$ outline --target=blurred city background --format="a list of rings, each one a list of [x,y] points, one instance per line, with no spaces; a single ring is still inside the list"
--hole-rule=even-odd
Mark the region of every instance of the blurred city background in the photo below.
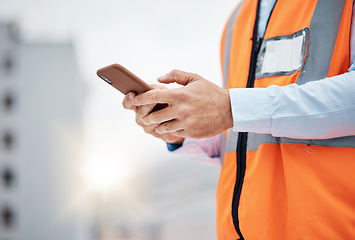
[[[175,69],[197,73],[221,86],[220,55],[220,38],[226,21],[239,0],[212,1],[192,0],[131,0],[0,0],[0,240],[178,240],[215,239],[215,192],[220,167],[207,165],[190,158],[169,153],[164,142],[147,135],[135,124],[134,113],[124,110],[121,103],[124,96],[95,76],[97,69],[112,63],[120,63],[148,83],[155,83],[157,77]]]

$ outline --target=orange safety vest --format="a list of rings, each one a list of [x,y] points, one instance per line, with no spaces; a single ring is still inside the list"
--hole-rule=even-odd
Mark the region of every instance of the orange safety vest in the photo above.
[[[355,239],[355,136],[320,140],[282,138],[264,134],[235,132],[230,129],[222,145],[223,165],[221,171],[217,192],[217,234],[219,240],[254,239],[271,239],[275,240],[296,239]],[[312,81],[345,73],[350,66],[350,35],[353,0],[277,0],[271,15],[265,33],[264,40],[258,39],[255,25],[257,22],[258,0],[245,0],[233,13],[225,29],[222,40],[222,65],[226,88],[265,87],[273,85],[303,84]],[[265,51],[265,41],[286,38],[291,39],[298,35],[303,34],[306,41],[303,61],[301,67],[292,71],[282,71],[271,73],[263,73],[258,66]]]

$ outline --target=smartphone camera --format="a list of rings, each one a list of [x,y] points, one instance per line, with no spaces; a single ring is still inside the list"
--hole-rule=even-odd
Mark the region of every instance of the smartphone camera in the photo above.
[[[99,76],[105,81],[110,84],[112,84],[112,83],[109,79],[102,75]]]

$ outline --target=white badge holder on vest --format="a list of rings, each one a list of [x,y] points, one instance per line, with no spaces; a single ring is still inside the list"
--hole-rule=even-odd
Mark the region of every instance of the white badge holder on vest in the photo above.
[[[290,35],[286,35],[265,39],[262,44],[258,58],[256,70],[256,78],[272,77],[274,76],[289,75],[298,71],[303,68],[305,57],[306,50],[307,46],[308,32],[308,28],[307,28]]]

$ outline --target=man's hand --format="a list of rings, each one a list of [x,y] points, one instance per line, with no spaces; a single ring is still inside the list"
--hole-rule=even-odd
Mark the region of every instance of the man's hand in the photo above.
[[[173,89],[155,89],[134,97],[133,104],[138,107],[155,105],[157,103],[168,103],[169,106],[159,111],[148,114],[149,109],[143,112],[147,115],[141,119],[143,125],[148,126],[155,130],[157,134],[172,134],[177,136],[193,138],[204,138],[214,136],[233,126],[233,120],[230,103],[229,92],[208,81],[196,74],[174,70],[164,76],[158,78],[158,81],[166,84],[175,82],[185,87]]]
[[[125,97],[122,103],[125,109],[134,110],[136,114],[136,123],[143,128],[145,132],[163,140],[166,142],[174,144],[182,144],[182,143],[184,139],[183,137],[176,136],[170,133],[168,133],[160,134],[155,131],[155,128],[160,124],[156,124],[146,125],[142,122],[143,118],[149,114],[152,110],[154,108],[155,104],[150,104],[146,105],[136,106],[132,103],[136,95],[132,91],[125,96]],[[151,87],[156,88],[163,88],[160,86],[154,86],[154,85]]]

